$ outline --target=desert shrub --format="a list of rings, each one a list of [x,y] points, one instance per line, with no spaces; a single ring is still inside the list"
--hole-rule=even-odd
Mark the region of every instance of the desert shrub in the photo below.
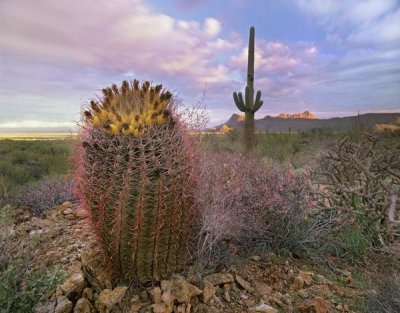
[[[318,165],[313,175],[314,183],[320,187],[316,192],[322,208],[330,208],[336,210],[337,214],[350,220],[359,221],[359,215],[366,217],[361,219],[367,224],[366,228],[373,228],[376,235],[375,241],[384,244],[400,238],[400,220],[399,216],[400,206],[400,143],[395,141],[389,145],[379,136],[365,135],[361,142],[351,142],[348,137],[339,141],[330,149],[321,155],[317,161]]]
[[[377,277],[374,282],[375,288],[368,293],[367,301],[368,305],[368,312],[385,313],[395,313],[400,312],[400,277],[398,273],[391,276]]]
[[[57,267],[30,272],[24,264],[20,262],[13,262],[0,272],[0,311],[3,313],[17,313],[30,312],[43,294],[55,288],[57,284],[61,283],[65,278],[65,274]]]
[[[8,195],[6,187],[3,176],[0,173],[0,209],[4,206],[8,199]]]
[[[63,203],[66,201],[75,201],[77,197],[74,190],[75,189],[75,185],[73,181],[64,177],[54,177],[52,178],[46,178],[27,186],[23,187],[17,196],[12,201],[15,206],[24,209],[31,211],[35,216],[39,216],[45,211]]]
[[[19,188],[28,184],[39,180],[46,176],[63,175],[68,171],[69,167],[67,160],[71,155],[70,143],[66,140],[54,141],[44,141],[38,140],[34,141],[0,140],[0,172],[3,176],[5,185],[10,196],[16,194]]]
[[[270,250],[299,254],[306,248],[316,243],[320,237],[329,231],[331,223],[329,219],[323,220],[312,210],[313,204],[310,198],[308,180],[306,176],[295,173],[291,167],[264,162],[257,158],[247,158],[243,156],[226,153],[205,153],[202,158],[199,182],[196,197],[200,216],[198,228],[198,253],[200,261],[213,262],[220,258],[220,253],[225,253],[230,244],[245,252],[260,252]]]
[[[364,262],[364,258],[372,245],[376,234],[374,229],[369,224],[367,220],[364,216],[358,216],[356,221],[349,223],[344,222],[342,217],[342,224],[337,223],[336,225],[341,227],[336,227],[335,231],[323,239],[320,247],[322,252],[341,259],[354,265],[362,265]]]

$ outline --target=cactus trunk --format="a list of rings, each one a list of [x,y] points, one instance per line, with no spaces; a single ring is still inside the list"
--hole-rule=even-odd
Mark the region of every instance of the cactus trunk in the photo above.
[[[172,101],[169,94],[161,93],[161,87],[151,87],[147,82],[140,88],[136,82],[130,87],[124,82],[120,90],[104,90],[106,95],[100,103],[92,105],[92,110],[86,112],[81,134],[83,145],[80,152],[78,171],[79,187],[83,206],[87,208],[93,228],[98,237],[115,276],[142,283],[161,279],[182,268],[186,262],[190,231],[190,223],[194,213],[193,198],[193,161],[190,138],[182,123],[173,114]]]
[[[245,145],[245,150],[248,154],[249,153],[253,152],[255,144],[254,131],[254,113],[252,112],[245,112],[245,123],[244,127],[245,131],[244,133]]]

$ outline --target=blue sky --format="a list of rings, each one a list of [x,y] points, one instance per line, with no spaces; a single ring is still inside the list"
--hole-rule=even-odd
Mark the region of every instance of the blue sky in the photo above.
[[[308,110],[323,118],[370,112],[400,112],[400,0],[169,0],[66,0],[61,2],[50,0],[1,0],[0,6],[0,130],[42,127],[72,128],[78,120],[81,107],[98,93],[101,88],[124,79],[145,79],[162,83],[173,91],[189,106],[197,103],[205,92],[204,101],[212,124],[223,122],[236,111],[231,92],[244,90],[246,73],[248,32],[251,25],[256,27],[256,75],[255,88],[262,90],[264,103],[256,118],[283,112],[292,113]]]

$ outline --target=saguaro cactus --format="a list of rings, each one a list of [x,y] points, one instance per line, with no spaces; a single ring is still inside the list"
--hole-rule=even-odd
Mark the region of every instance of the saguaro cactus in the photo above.
[[[250,154],[254,149],[255,144],[254,129],[254,116],[256,111],[262,106],[263,102],[261,99],[261,91],[257,91],[256,97],[254,100],[254,57],[255,35],[255,28],[251,26],[250,31],[248,53],[248,62],[247,81],[247,85],[245,89],[245,96],[244,100],[241,92],[235,93],[234,91],[233,96],[234,100],[237,107],[240,111],[245,113],[245,127],[244,131],[245,151]]]
[[[175,111],[172,94],[162,89],[161,85],[152,86],[148,81],[140,85],[136,79],[133,83],[123,82],[119,89],[115,84],[110,88],[103,89],[103,95],[98,101],[92,100],[82,119],[81,136],[82,143],[78,155],[77,178],[82,205],[88,210],[92,226],[100,241],[110,265],[116,276],[142,283],[149,281],[162,279],[180,268],[186,261],[193,210],[193,157],[191,139]]]

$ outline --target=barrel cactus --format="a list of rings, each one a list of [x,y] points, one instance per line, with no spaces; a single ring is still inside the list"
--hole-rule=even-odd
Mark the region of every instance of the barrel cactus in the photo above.
[[[194,213],[193,197],[194,169],[191,139],[175,108],[175,102],[170,92],[163,89],[161,85],[151,85],[148,81],[141,84],[136,79],[132,82],[123,81],[121,87],[113,86],[102,90],[103,95],[96,100],[92,100],[83,114],[80,130],[80,145],[77,161],[77,171],[78,187],[82,205],[89,213],[90,221],[108,260],[110,267],[116,276],[141,283],[162,279],[171,273],[181,269],[187,259],[188,246],[190,242],[190,231]]]

